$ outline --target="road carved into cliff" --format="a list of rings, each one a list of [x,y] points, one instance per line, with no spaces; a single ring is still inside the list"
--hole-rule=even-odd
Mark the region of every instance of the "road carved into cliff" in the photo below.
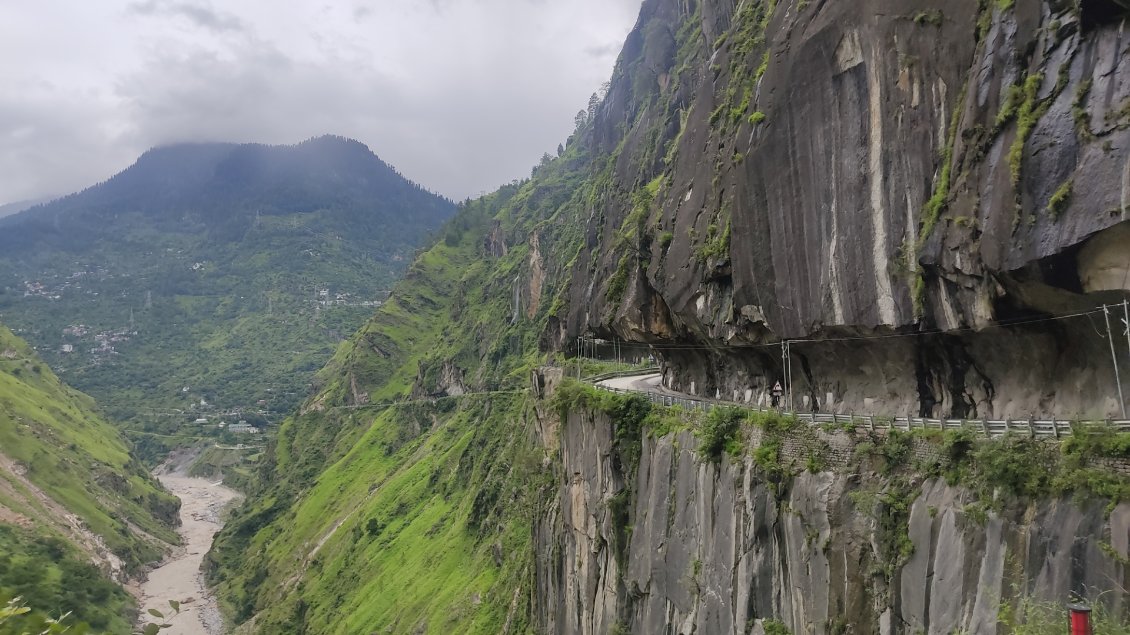
[[[893,429],[910,430],[914,428],[957,429],[968,428],[990,437],[1001,436],[1012,432],[1037,436],[1058,438],[1071,435],[1076,425],[1083,424],[1090,426],[1107,426],[1118,432],[1130,432],[1130,420],[1075,421],[1067,419],[1030,419],[1024,420],[998,419],[953,419],[900,416],[892,417],[867,413],[847,413],[797,412],[778,410],[801,421],[813,424],[853,425],[873,429]],[[704,399],[669,389],[662,385],[662,374],[649,372],[633,375],[623,375],[591,381],[596,388],[619,393],[634,393],[642,395],[652,402],[670,406],[675,405],[690,409],[707,411],[717,406],[732,406],[755,409],[763,412],[775,409],[756,404],[735,402],[718,399]]]

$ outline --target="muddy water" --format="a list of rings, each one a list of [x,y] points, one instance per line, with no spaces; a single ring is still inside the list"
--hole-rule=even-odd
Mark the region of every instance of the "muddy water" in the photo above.
[[[147,610],[153,608],[170,616],[168,600],[181,601],[181,614],[166,619],[172,626],[160,632],[164,635],[222,635],[225,631],[215,598],[205,585],[200,569],[204,556],[210,548],[214,534],[222,528],[221,512],[238,497],[238,493],[210,480],[171,474],[165,474],[158,477],[165,487],[182,500],[180,515],[182,524],[179,530],[185,544],[166,559],[161,566],[151,572],[141,587],[141,605],[143,621],[159,621],[148,615]]]

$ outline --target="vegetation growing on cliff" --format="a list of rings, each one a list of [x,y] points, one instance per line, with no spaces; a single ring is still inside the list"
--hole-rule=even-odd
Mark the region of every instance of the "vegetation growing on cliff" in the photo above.
[[[1043,73],[1036,73],[1026,77],[1020,90],[1019,100],[1016,109],[1016,133],[1008,154],[1008,160],[1011,178],[1014,186],[1019,183],[1024,146],[1033,128],[1046,109],[1046,102],[1039,102],[1038,97],[1039,89],[1043,81]]]
[[[1069,204],[1072,195],[1073,179],[1069,179],[1062,184],[1056,190],[1050,198],[1048,203],[1047,210],[1053,221],[1058,220]]]

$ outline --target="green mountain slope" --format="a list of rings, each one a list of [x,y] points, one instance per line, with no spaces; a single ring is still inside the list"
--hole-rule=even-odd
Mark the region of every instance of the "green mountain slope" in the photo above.
[[[589,211],[587,143],[576,140],[558,160],[540,168],[535,178],[465,205],[445,229],[444,238],[417,259],[376,316],[343,346],[317,378],[318,393],[283,425],[260,475],[260,489],[222,532],[211,555],[211,579],[219,585],[230,612],[244,630],[258,632],[353,633],[373,630],[494,633],[526,627],[533,558],[529,544],[532,514],[546,486],[545,450],[531,442],[538,434],[530,413],[535,404],[528,392],[531,368],[542,360],[537,343],[560,305],[553,304],[581,238],[578,221]]]
[[[71,610],[77,619],[109,632],[128,632],[131,623],[129,612],[133,600],[111,580],[122,580],[161,556],[164,550],[179,539],[174,530],[179,502],[166,492],[131,454],[116,428],[99,415],[92,399],[64,385],[24,342],[0,325],[0,603],[19,595],[33,608],[56,615]]]
[[[145,422],[151,431],[170,432],[201,415],[214,415],[227,409],[289,411],[307,392],[309,381],[340,341],[356,330],[380,303],[422,239],[453,212],[453,205],[404,179],[358,142],[325,136],[290,147],[218,144],[172,146],[149,151],[133,166],[103,184],[0,221],[0,316],[36,347],[67,381],[92,394],[116,419]]]

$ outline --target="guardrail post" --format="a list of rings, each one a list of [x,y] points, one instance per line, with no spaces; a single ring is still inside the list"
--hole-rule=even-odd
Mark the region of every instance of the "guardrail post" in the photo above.
[[[991,437],[990,431],[988,426],[987,419],[983,418],[981,421],[983,430],[986,437]]]
[[[869,418],[869,427],[872,432],[874,432],[875,428],[875,424],[874,415],[869,415],[868,420]]]
[[[1035,436],[1035,432],[1032,415],[1028,419],[1028,425],[1030,436],[1034,438]]]
[[[1051,422],[1054,436],[1058,439],[1060,436],[1057,420],[1053,416]]]

